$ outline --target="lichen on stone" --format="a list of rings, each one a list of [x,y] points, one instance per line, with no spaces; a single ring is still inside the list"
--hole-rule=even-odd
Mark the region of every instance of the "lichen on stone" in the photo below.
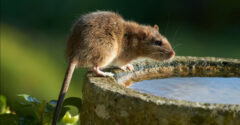
[[[98,104],[96,107],[95,112],[97,115],[98,116],[101,118],[106,119],[108,119],[110,116],[107,110],[103,104]]]

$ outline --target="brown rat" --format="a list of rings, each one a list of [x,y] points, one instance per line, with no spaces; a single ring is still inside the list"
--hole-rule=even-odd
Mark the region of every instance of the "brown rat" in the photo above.
[[[81,67],[86,68],[92,70],[99,76],[113,76],[113,74],[109,72],[104,72],[99,69],[101,69],[111,65],[116,66],[123,70],[133,70],[133,66],[129,62],[140,57],[147,57],[161,61],[172,58],[174,57],[175,53],[167,39],[159,33],[159,29],[157,25],[154,25],[154,27],[147,25],[141,25],[135,22],[131,21],[126,21],[118,14],[113,12],[105,11],[98,11],[84,15],[76,21],[71,30],[67,44],[67,57],[69,64],[58,100],[52,124],[56,125],[55,124],[61,108],[65,93],[66,93],[75,67]]]

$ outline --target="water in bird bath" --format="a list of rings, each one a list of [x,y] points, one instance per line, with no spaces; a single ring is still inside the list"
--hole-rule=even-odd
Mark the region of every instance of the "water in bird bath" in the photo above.
[[[197,102],[215,103],[228,104],[240,104],[240,78],[234,77],[172,77],[174,78],[156,79],[150,80],[146,80],[132,84],[129,88],[130,88],[137,91],[154,95],[159,96],[165,97],[173,99],[178,99]]]

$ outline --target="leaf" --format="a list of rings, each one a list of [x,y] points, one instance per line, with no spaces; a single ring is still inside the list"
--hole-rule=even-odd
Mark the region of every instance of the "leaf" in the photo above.
[[[54,112],[55,106],[52,105],[48,103],[45,105],[45,112]]]
[[[26,116],[24,117],[19,117],[18,122],[19,122],[18,125],[41,125],[41,123],[33,117],[31,116]]]
[[[2,95],[0,95],[0,114],[1,114],[5,113],[6,107],[6,97]]]
[[[54,105],[58,104],[57,103],[57,101],[56,100],[52,100],[48,102],[51,104]]]
[[[58,119],[58,121],[63,118],[66,112],[70,110],[70,108],[68,107],[62,107],[62,109]]]
[[[37,112],[39,119],[41,122],[42,124],[44,120],[45,107],[46,103],[45,101],[42,101],[39,106],[37,110]]]
[[[16,102],[15,106],[14,104],[14,110],[19,118],[19,124],[22,125],[26,125],[41,124],[42,122],[41,120],[43,111],[44,109],[44,102],[41,102],[37,100],[37,99],[30,96],[26,94],[20,94],[17,96],[23,97],[25,101],[23,104],[23,102],[19,103]]]
[[[71,97],[66,99],[65,98],[63,105],[64,106],[65,106],[69,105],[74,106],[78,108],[78,111],[79,113],[82,105],[82,100],[79,98],[75,97]]]
[[[45,105],[44,110],[44,119],[43,117],[44,121],[43,119],[44,125],[48,125],[49,124],[50,125],[51,124],[52,116],[53,118],[53,113],[55,109],[55,104],[51,103],[53,101],[49,101],[51,102],[47,102]]]
[[[1,114],[0,117],[0,124],[3,125],[18,125],[17,120],[17,116],[12,114]]]
[[[34,103],[40,103],[40,101],[35,98],[31,97],[30,95],[24,94],[18,94],[18,96],[20,96],[24,98],[27,102]]]
[[[34,125],[38,123],[40,123],[38,113],[37,115],[37,110],[38,106],[37,105],[33,105],[33,104],[27,106],[25,105],[20,104],[16,102],[13,106],[13,108],[16,113],[18,117],[19,125]]]
[[[19,124],[21,125],[30,124],[28,123],[43,124],[50,124],[52,119],[52,116],[56,106],[56,102],[58,101],[52,100],[48,102],[42,101],[37,100],[37,99],[26,94],[20,94],[17,96],[19,96],[23,97],[26,101],[26,103],[22,103],[15,106],[16,110],[15,110],[19,117]],[[81,98],[71,97],[64,100],[63,107],[59,117],[59,121],[60,120],[65,116],[66,112],[70,110],[70,109],[68,106],[68,105],[77,107],[79,112],[82,104]],[[69,122],[73,123],[79,119],[79,116],[75,116],[73,117],[66,117],[65,119]]]
[[[63,123],[72,125],[76,123],[78,121],[79,117],[79,115],[73,116],[73,118],[69,112],[66,112],[66,113],[63,117],[62,119]]]

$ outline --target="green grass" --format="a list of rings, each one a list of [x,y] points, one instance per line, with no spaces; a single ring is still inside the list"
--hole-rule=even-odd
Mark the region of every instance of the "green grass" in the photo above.
[[[67,64],[64,58],[64,50],[59,49],[62,47],[49,46],[50,48],[43,44],[39,44],[36,39],[23,32],[3,24],[1,24],[1,93],[7,96],[11,102],[12,101],[15,100],[17,94],[21,93],[25,93],[30,94],[40,99],[47,99],[45,100],[53,99],[57,99],[58,94],[60,89],[65,72]],[[73,81],[70,87],[69,92],[66,96],[74,96],[81,97],[81,91],[82,77],[84,76],[83,71],[78,71],[75,73],[79,76],[74,75]],[[57,57],[62,57],[60,58],[56,58],[53,50],[59,54]],[[45,42],[51,42],[48,38]],[[79,77],[77,79],[74,77]]]

